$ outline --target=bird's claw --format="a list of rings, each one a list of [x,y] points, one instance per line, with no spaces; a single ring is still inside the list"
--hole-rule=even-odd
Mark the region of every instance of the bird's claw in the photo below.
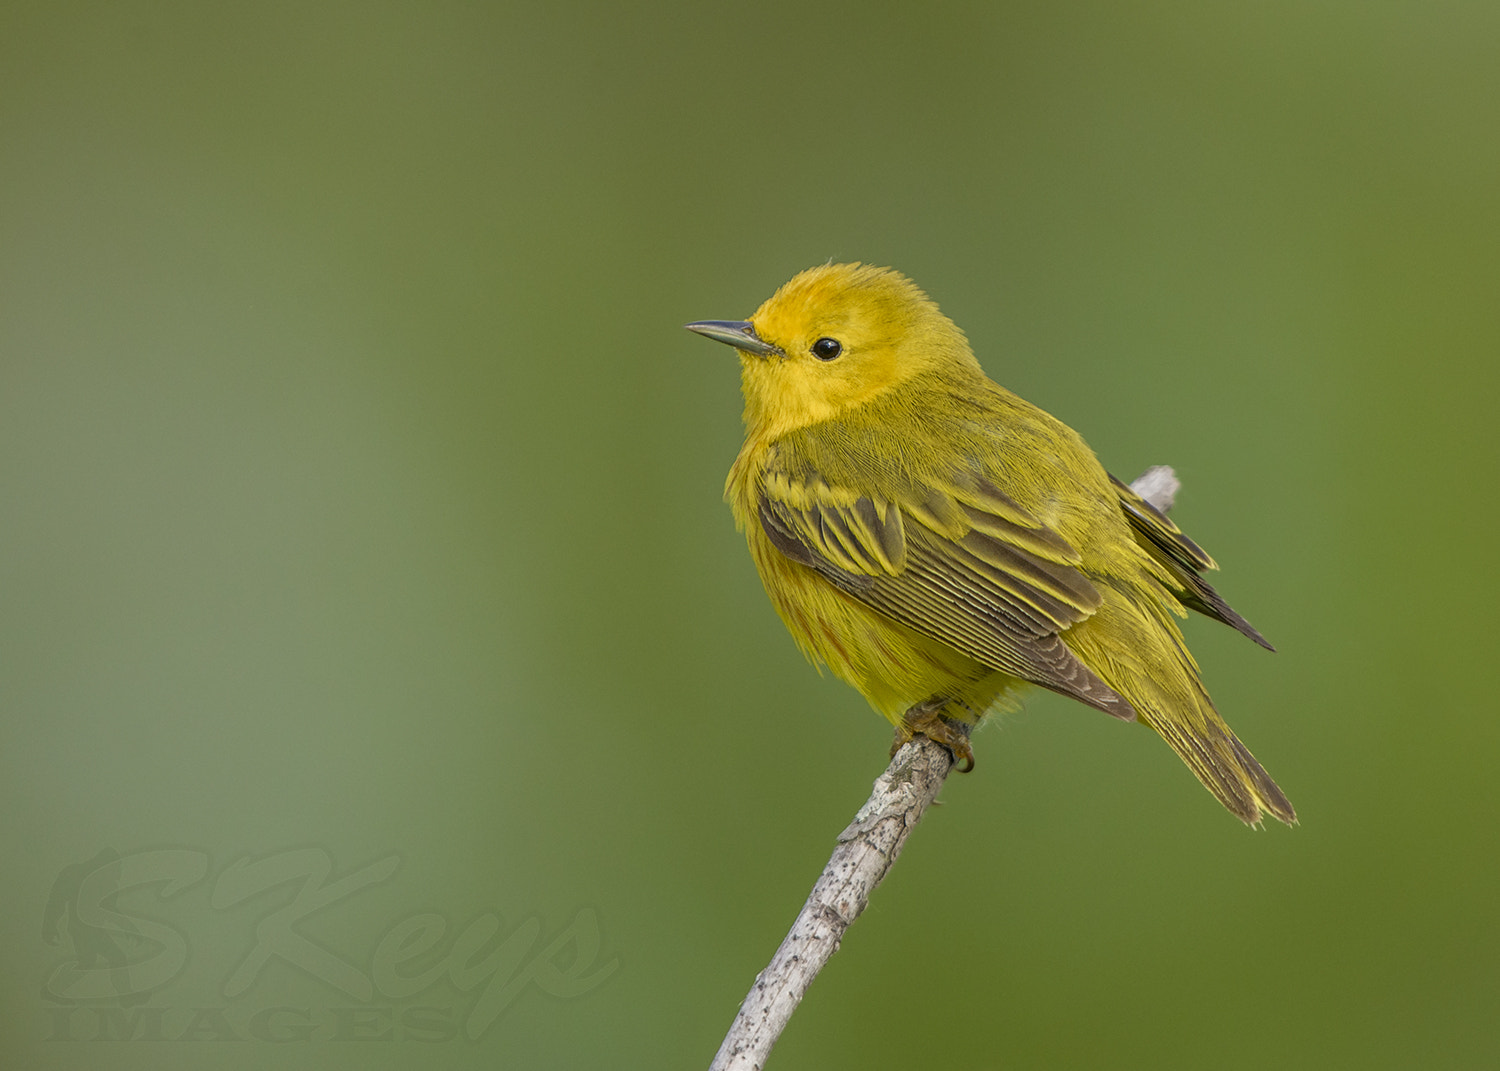
[[[970,725],[963,721],[946,716],[942,712],[949,702],[945,699],[934,699],[917,704],[908,710],[896,728],[890,753],[893,758],[897,751],[915,735],[924,735],[950,752],[958,773],[967,773],[973,770],[975,761],[969,738]]]

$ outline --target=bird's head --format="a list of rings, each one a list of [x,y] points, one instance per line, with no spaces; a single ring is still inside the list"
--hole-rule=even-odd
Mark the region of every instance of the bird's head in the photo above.
[[[770,438],[838,416],[927,371],[978,370],[964,335],[913,282],[894,270],[857,264],[824,265],[804,271],[782,286],[748,321],[701,321],[686,325],[688,329],[735,347],[741,355],[746,426]]]

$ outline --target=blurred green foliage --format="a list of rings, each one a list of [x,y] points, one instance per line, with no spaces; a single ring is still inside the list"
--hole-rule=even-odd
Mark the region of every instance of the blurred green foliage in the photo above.
[[[687,319],[743,317],[795,270],[832,258],[889,263],[914,277],[966,331],[990,375],[1078,428],[1119,476],[1170,462],[1186,482],[1174,517],[1225,566],[1216,584],[1281,649],[1274,658],[1207,621],[1188,630],[1220,708],[1297,804],[1301,828],[1245,832],[1150,734],[1047,695],[977,736],[978,771],[953,781],[783,1037],[773,1067],[1468,1068],[1500,1064],[1500,925],[1496,925],[1494,617],[1500,286],[1500,7],[1490,3],[1048,4],[13,4],[0,13],[0,805],[5,809],[0,1061],[12,1067],[700,1067],[884,761],[889,730],[850,689],[805,667],[769,607],[719,494],[740,433],[734,359],[678,329]],[[591,908],[612,975],[581,996],[526,990],[478,1041],[58,1040],[43,983],[68,952],[37,940],[53,879],[103,848],[205,851],[213,869],[310,845],[344,873],[397,853],[400,871],[302,925],[307,936],[368,972],[375,942],[403,917],[538,919],[547,940]],[[138,887],[118,906],[187,930],[193,959],[149,1005],[173,1009],[362,1006],[278,959],[237,995],[223,983],[289,885],[232,908],[210,903],[211,881],[168,898]],[[473,996],[438,984],[421,1002],[462,1009]]]

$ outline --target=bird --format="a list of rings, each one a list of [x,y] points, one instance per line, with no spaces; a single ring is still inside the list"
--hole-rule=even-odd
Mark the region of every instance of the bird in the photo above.
[[[1169,518],[1105,470],[1078,432],[985,376],[964,333],[916,283],[894,269],[859,263],[829,263],[805,270],[777,289],[748,320],[695,320],[686,329],[734,348],[740,357],[745,439],[726,479],[725,494],[771,602],[804,654],[856,688],[895,728],[892,752],[919,732],[948,748],[961,771],[974,768],[970,731],[989,714],[1011,708],[1031,685],[1059,693],[1121,720],[1138,721],[1156,731],[1231,814],[1254,826],[1267,814],[1290,825],[1297,821],[1291,801],[1217,713],[1176,620],[1192,610],[1229,625],[1266,649],[1275,649],[1203,579],[1215,562]]]

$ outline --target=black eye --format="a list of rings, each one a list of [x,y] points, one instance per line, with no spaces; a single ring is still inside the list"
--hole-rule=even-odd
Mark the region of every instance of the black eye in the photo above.
[[[838,357],[842,351],[842,344],[834,338],[824,337],[819,339],[811,346],[811,351],[819,360],[830,361]]]

